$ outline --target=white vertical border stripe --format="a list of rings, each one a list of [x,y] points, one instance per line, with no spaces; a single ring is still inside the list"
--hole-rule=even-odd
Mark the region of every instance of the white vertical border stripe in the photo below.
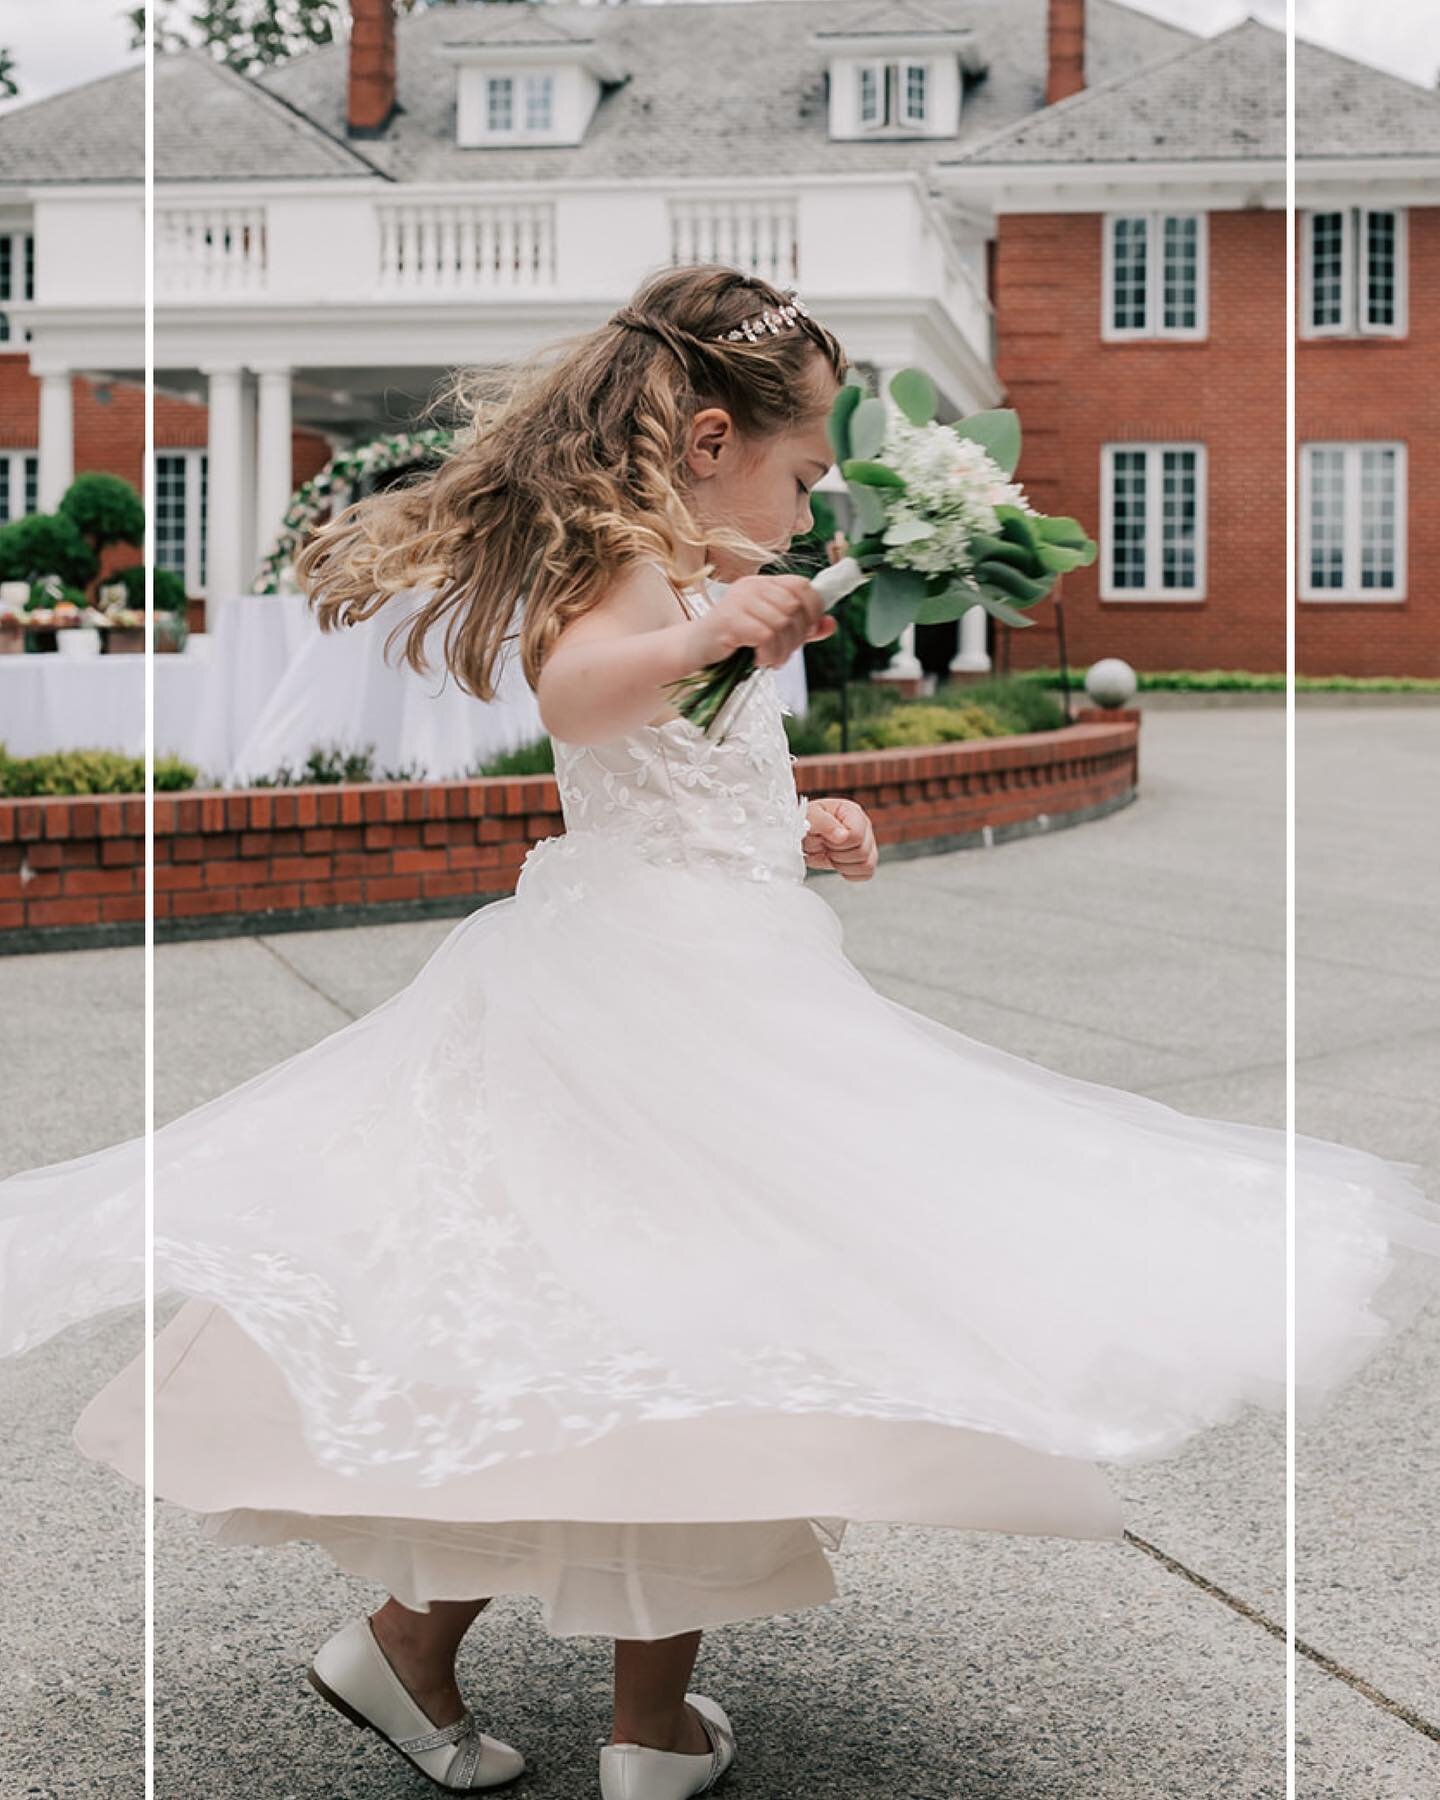
[[[1296,1800],[1295,1676],[1295,1113],[1295,626],[1297,609],[1296,478],[1297,447],[1295,389],[1296,283],[1295,46],[1295,0],[1286,0],[1286,85],[1285,89],[1286,189],[1286,469],[1285,473],[1286,735],[1285,767],[1286,877],[1286,1051],[1286,1480],[1285,1661],[1286,1675],[1286,1800]]]
[[[144,356],[145,378],[142,491],[145,514],[143,600],[149,624],[144,643],[144,745],[145,767],[144,826],[144,1259],[144,1515],[143,1564],[144,1598],[144,1800],[155,1800],[154,1620],[155,1594],[154,1535],[154,1030],[154,787],[155,523],[154,166],[154,8],[148,3],[142,15],[145,47],[144,192]]]

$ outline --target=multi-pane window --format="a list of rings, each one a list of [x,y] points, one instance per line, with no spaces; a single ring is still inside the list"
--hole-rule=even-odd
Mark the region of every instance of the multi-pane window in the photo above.
[[[876,130],[901,126],[924,127],[929,115],[929,67],[925,62],[901,61],[865,64],[858,67],[858,113],[861,126]]]
[[[0,524],[38,511],[38,453],[21,450],[0,450]]]
[[[1405,597],[1405,447],[1402,443],[1359,442],[1355,443],[1313,443],[1302,446],[1300,493],[1301,596],[1308,599],[1396,599]]]
[[[1109,213],[1105,220],[1102,336],[1113,339],[1136,337],[1204,337],[1206,329],[1206,214],[1158,212]]]
[[[1306,336],[1367,334],[1403,336],[1406,332],[1406,211],[1398,208],[1372,208],[1360,205],[1305,212],[1302,231],[1302,327]]]
[[[1205,584],[1204,561],[1205,462],[1202,444],[1118,444],[1104,446],[1102,461],[1102,538],[1101,597],[1110,599],[1203,598]]]
[[[0,232],[0,309],[8,302],[22,299],[31,301],[34,297],[34,240],[32,232]],[[0,343],[19,340],[21,333],[6,311],[0,310]]]
[[[156,566],[172,571],[183,579],[188,594],[204,593],[206,578],[206,505],[208,497],[208,455],[200,449],[159,452],[155,459],[155,514],[154,529]]]
[[[491,134],[549,133],[554,127],[555,80],[552,73],[533,73],[521,75],[488,76],[485,83],[485,107],[486,129]]]
[[[487,128],[491,131],[508,131],[514,128],[514,84],[512,77],[493,77],[487,79],[486,89],[487,103]]]
[[[553,121],[553,76],[549,74],[529,76],[525,82],[526,105],[526,129],[545,131],[551,128]]]

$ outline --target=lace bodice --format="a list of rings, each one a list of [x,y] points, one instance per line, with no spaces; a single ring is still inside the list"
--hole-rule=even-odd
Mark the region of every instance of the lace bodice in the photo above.
[[[717,744],[683,717],[641,727],[614,739],[588,746],[553,739],[556,777],[566,828],[565,838],[546,839],[531,852],[594,832],[630,842],[648,862],[718,869],[752,880],[804,880],[805,866],[800,845],[806,832],[806,802],[798,795],[783,717],[790,710],[779,696],[774,669],[765,668],[751,678],[753,686],[723,741]],[[690,590],[686,600],[699,611],[711,605],[722,590],[720,583]]]

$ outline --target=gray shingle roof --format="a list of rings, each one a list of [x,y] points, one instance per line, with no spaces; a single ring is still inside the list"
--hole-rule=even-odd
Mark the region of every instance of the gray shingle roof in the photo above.
[[[1138,73],[1126,73],[1107,82],[1096,81],[1039,114],[1003,130],[969,150],[937,160],[970,166],[1278,159],[1285,157],[1285,35],[1249,18],[1214,37],[1190,44]]]
[[[1440,92],[1351,60],[1331,50],[1297,39],[1296,60],[1296,158],[1428,156],[1440,155]]]
[[[528,5],[512,3],[431,7],[397,19],[397,91],[401,109],[382,137],[363,140],[365,155],[400,181],[563,178],[652,178],[657,173],[725,179],[756,175],[920,168],[945,152],[945,140],[833,143],[828,139],[823,50],[814,33],[874,29],[878,13],[872,0],[749,0],[748,4]],[[539,22],[592,38],[629,79],[605,92],[581,146],[459,148],[455,142],[455,69],[436,52],[441,43],[489,41]],[[1004,7],[967,0],[913,0],[895,8],[922,29],[972,27],[987,76],[965,96],[958,144],[980,139],[1044,105],[1047,0],[1006,0]],[[1194,40],[1192,34],[1110,0],[1090,0],[1087,59],[1094,80],[1124,75]],[[337,136],[344,134],[345,46],[337,44],[309,50],[257,78]]]
[[[338,141],[281,97],[231,70],[200,49],[188,49],[155,57],[155,168],[158,181],[185,181],[377,176],[361,149]],[[0,184],[144,181],[144,63],[0,114]]]
[[[964,151],[936,159],[968,167],[1115,162],[1263,160],[1282,164],[1285,156],[1285,34],[1252,18],[1215,36],[1184,47],[1150,67],[1086,89]],[[1440,94],[1297,38],[1295,75],[1297,159],[1331,156],[1389,157],[1440,154]]]
[[[144,182],[144,67],[142,63],[15,108],[0,115],[0,184],[52,184],[86,182]]]
[[[192,49],[155,57],[155,164],[157,181],[224,180],[373,176],[378,173],[360,149],[345,143],[279,95],[223,65],[204,51]]]

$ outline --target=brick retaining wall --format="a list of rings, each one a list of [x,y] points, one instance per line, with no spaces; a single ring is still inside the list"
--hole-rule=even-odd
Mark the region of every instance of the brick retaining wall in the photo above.
[[[554,777],[548,774],[435,784],[386,783],[161,794],[155,798],[155,941],[194,936],[462,913],[484,900],[510,893],[531,843],[564,829]],[[1133,797],[1138,778],[1138,711],[1086,712],[1069,729],[937,746],[797,758],[796,788],[809,797],[849,794],[870,812],[883,854],[909,854],[994,838],[1111,808]],[[144,800],[139,795],[0,800],[0,952],[144,941]]]

